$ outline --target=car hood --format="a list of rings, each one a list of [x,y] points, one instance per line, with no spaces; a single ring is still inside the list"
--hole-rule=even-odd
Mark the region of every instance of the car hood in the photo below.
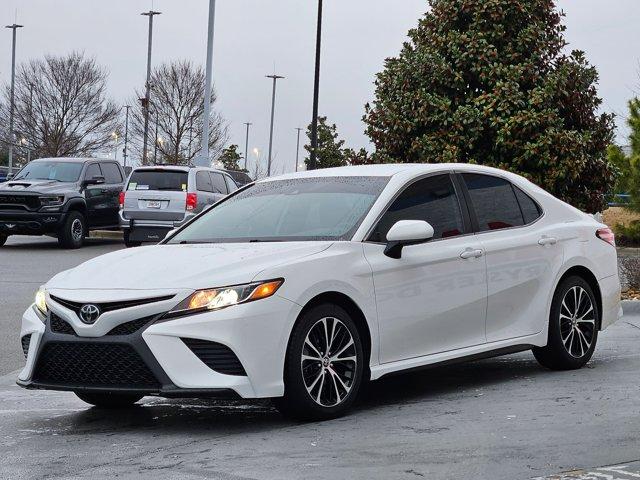
[[[12,193],[29,192],[49,194],[64,193],[75,189],[75,183],[71,182],[60,182],[48,180],[14,180],[2,183],[0,183],[0,193]]]
[[[57,275],[47,283],[46,287],[52,289],[131,290],[163,290],[200,289],[241,284],[253,281],[261,271],[307,256],[319,253],[330,247],[333,242],[284,242],[278,243],[226,244],[190,245],[160,245],[122,250],[98,257]]]

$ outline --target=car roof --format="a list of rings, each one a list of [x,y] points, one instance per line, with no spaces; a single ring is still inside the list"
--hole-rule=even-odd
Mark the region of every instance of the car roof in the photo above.
[[[477,172],[491,173],[514,177],[518,176],[506,171],[480,165],[453,163],[437,163],[433,164],[383,164],[340,167],[293,173],[261,180],[260,182],[265,182],[277,180],[284,180],[298,178],[314,178],[364,176],[375,177],[391,177],[399,174],[418,175],[444,171]]]
[[[72,157],[68,158],[64,157],[52,157],[50,158],[40,158],[32,161],[31,163],[36,162],[52,161],[56,161],[74,163],[83,163],[93,161],[107,162],[118,163],[115,159],[101,158],[88,158]]]

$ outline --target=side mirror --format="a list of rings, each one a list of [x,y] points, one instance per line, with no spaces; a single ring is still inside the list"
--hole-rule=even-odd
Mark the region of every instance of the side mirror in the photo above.
[[[86,179],[83,184],[86,186],[96,185],[100,185],[105,184],[106,181],[104,176],[95,176],[90,179]]]
[[[10,180],[16,175],[13,173],[8,173],[6,177],[6,180]]]
[[[389,231],[387,235],[387,245],[383,253],[390,258],[401,259],[403,247],[425,243],[433,239],[434,235],[434,229],[428,222],[416,220],[404,220],[396,223]]]

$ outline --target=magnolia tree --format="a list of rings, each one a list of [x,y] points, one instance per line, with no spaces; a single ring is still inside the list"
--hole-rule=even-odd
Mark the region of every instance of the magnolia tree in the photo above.
[[[377,75],[375,99],[366,109],[367,132],[376,147],[379,161],[408,162],[463,162],[494,166],[521,174],[573,205],[591,212],[599,211],[615,179],[614,170],[607,160],[606,151],[613,137],[613,115],[598,113],[601,102],[596,90],[598,74],[580,51],[565,53],[563,14],[557,10],[553,0],[430,0],[431,9],[410,33],[398,57],[387,59],[384,70]]]

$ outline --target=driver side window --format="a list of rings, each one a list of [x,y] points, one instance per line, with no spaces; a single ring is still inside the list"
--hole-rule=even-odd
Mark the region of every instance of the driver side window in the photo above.
[[[100,168],[99,164],[92,164],[87,167],[87,169],[85,175],[85,180],[90,180],[97,176],[98,177],[99,177],[103,176],[102,172]]]
[[[410,185],[393,203],[381,219],[371,235],[369,241],[380,243],[386,242],[387,233],[396,222],[403,220],[420,220],[429,222],[433,227],[435,232],[434,239],[452,238],[464,234],[465,230],[463,218],[457,196],[450,175],[439,175],[420,180]]]

